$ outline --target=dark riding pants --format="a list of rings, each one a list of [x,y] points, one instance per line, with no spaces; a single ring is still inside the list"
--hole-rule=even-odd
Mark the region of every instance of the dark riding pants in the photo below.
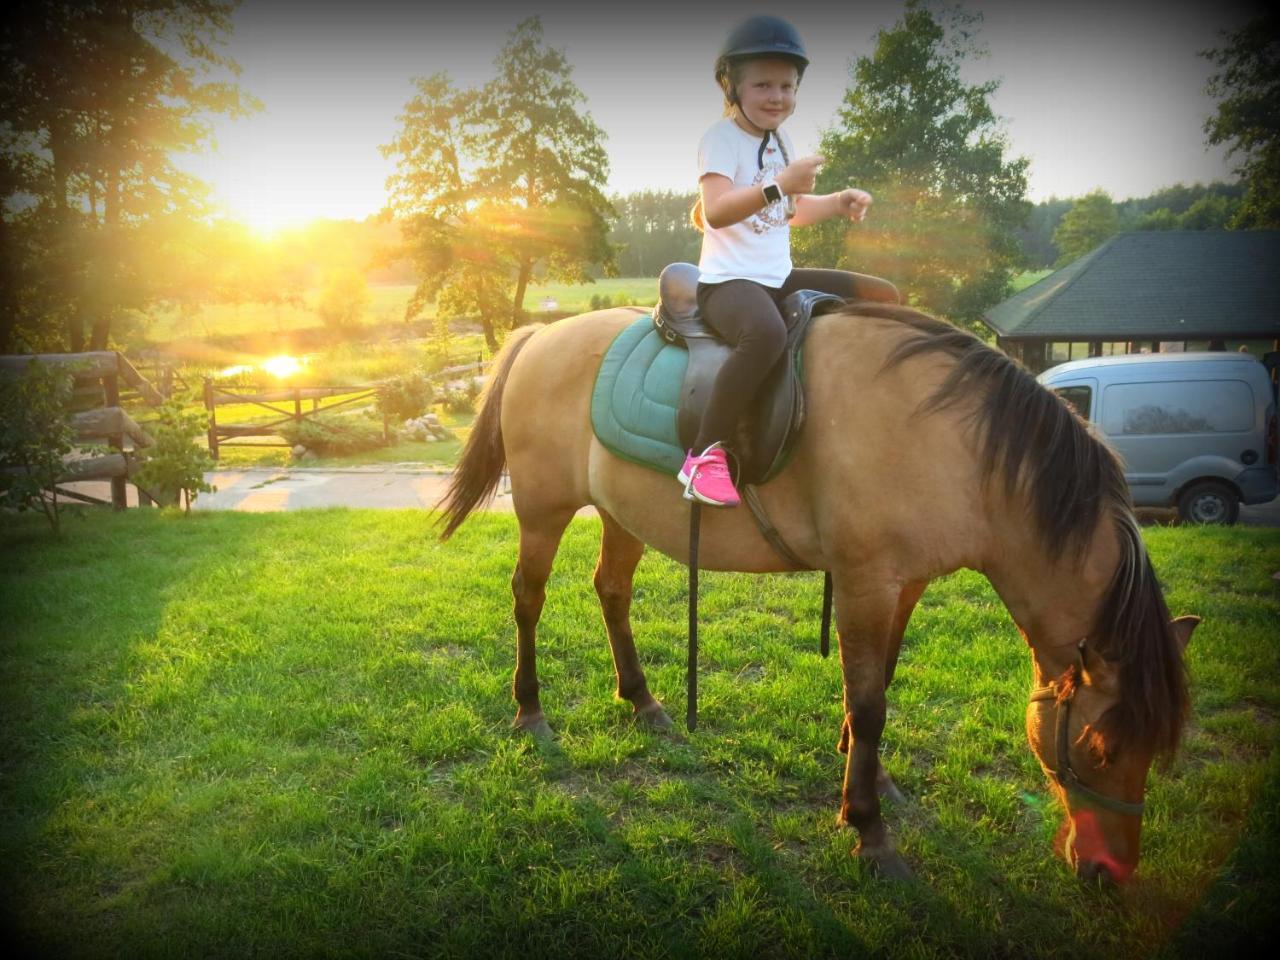
[[[871,299],[897,303],[899,295],[893,285],[875,278],[843,271],[818,269],[794,269],[780,288],[773,288],[748,280],[731,280],[716,284],[698,284],[697,299],[701,316],[731,348],[732,352],[717,375],[694,447],[697,454],[713,443],[731,441],[734,428],[762,382],[785,348],[786,328],[779,306],[783,299],[798,290],[809,289],[833,294],[846,299]]]

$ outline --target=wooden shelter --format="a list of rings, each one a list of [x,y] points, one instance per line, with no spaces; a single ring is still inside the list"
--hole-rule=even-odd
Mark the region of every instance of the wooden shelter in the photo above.
[[[996,333],[998,346],[1036,372],[1070,359],[1121,353],[1169,350],[1236,349],[1243,344],[1260,353],[1280,349],[1280,231],[1151,231],[1117,234],[1101,246],[985,312],[982,319]]]

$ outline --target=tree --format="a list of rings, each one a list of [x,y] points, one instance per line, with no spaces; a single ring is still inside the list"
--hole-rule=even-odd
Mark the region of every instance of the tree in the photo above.
[[[619,274],[623,276],[654,277],[670,262],[697,261],[702,238],[691,222],[689,213],[697,197],[696,193],[677,193],[669,191],[643,191],[610,199],[618,215],[610,234],[610,242],[618,247],[617,262]]]
[[[4,154],[0,234],[7,271],[17,275],[19,302],[0,348],[9,346],[20,332],[26,340],[50,341],[49,325],[60,324],[67,347],[107,348],[113,324],[128,310],[139,310],[165,293],[166,244],[174,229],[203,212],[204,185],[175,168],[171,154],[200,148],[209,138],[208,114],[245,112],[253,105],[234,84],[206,80],[213,69],[236,70],[216,49],[229,30],[235,0],[116,0],[94,4],[75,0],[23,0],[11,5],[0,31],[0,107],[7,122],[0,145]]]
[[[184,504],[185,512],[189,513],[193,502],[201,492],[212,492],[216,489],[204,479],[204,475],[216,467],[213,459],[205,448],[199,446],[194,442],[208,430],[208,414],[184,411],[181,402],[170,400],[161,406],[157,421],[150,426],[155,445],[146,450],[146,458],[136,475],[136,482],[163,506]]]
[[[1206,194],[1194,202],[1178,219],[1179,230],[1215,230],[1226,229],[1238,213],[1239,205],[1228,198],[1217,194]]]
[[[1255,19],[1236,32],[1224,34],[1227,46],[1205,51],[1201,54],[1220,68],[1208,81],[1206,93],[1220,100],[1216,114],[1206,120],[1204,127],[1209,145],[1228,144],[1228,156],[1240,157],[1236,172],[1247,185],[1243,201],[1232,221],[1232,226],[1244,228],[1280,228],[1280,14],[1270,12]]]
[[[851,69],[852,79],[834,124],[822,137],[821,152],[828,159],[817,184],[819,193],[856,185],[870,191],[876,199],[866,223],[854,227],[834,220],[796,232],[797,261],[816,266],[839,266],[883,276],[895,282],[913,302],[961,321],[976,323],[983,309],[1004,297],[1010,280],[1023,264],[1017,232],[1031,209],[1025,198],[1027,158],[1007,159],[1008,142],[988,102],[999,81],[968,85],[960,75],[965,60],[983,54],[974,37],[979,16],[953,8],[936,14],[916,0],[909,0],[903,16],[892,28],[879,31],[872,56],[859,58]]]
[[[1060,267],[1075,260],[1096,248],[1118,231],[1118,217],[1111,198],[1104,190],[1098,189],[1078,199],[1063,217],[1053,235],[1053,240],[1060,253],[1054,267]]]
[[[363,274],[353,269],[348,268],[336,271],[327,278],[316,310],[325,326],[336,332],[350,331],[359,327],[364,313],[371,300],[367,282]]]
[[[1040,202],[1032,208],[1027,223],[1018,231],[1020,247],[1024,254],[1028,267],[1034,269],[1051,267],[1057,258],[1057,251],[1053,244],[1052,235],[1062,217],[1074,202],[1070,199],[1051,196],[1048,200]]]
[[[571,80],[572,70],[562,52],[545,46],[540,20],[535,16],[519,23],[495,61],[496,77],[478,90],[457,90],[443,72],[414,80],[418,93],[405,107],[398,136],[383,148],[384,155],[396,158],[397,170],[388,182],[391,212],[400,219],[407,248],[419,272],[420,281],[405,316],[414,318],[428,302],[438,298],[438,308],[478,314],[490,349],[497,349],[501,329],[522,323],[524,295],[537,267],[553,278],[571,282],[588,282],[591,265],[613,269],[613,252],[607,241],[607,219],[614,213],[602,191],[609,171],[603,131],[580,107],[586,98]]]
[[[1161,207],[1142,216],[1135,226],[1138,231],[1171,231],[1179,228],[1179,219],[1168,207]]]

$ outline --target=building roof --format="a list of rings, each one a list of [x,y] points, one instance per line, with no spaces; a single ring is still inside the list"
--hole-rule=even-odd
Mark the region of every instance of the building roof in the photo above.
[[[1155,231],[1118,234],[1093,251],[986,311],[982,319],[1006,339],[1101,340],[1273,339],[1280,337],[1280,232],[1276,231]]]

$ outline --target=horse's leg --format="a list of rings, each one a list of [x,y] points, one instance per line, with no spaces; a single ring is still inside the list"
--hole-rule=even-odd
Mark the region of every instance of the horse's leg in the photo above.
[[[902,590],[899,586],[852,590],[839,576],[835,581],[837,619],[844,692],[846,764],[839,821],[858,830],[859,844],[855,852],[879,872],[895,878],[910,878],[910,870],[896,851],[881,816],[877,781],[880,770],[878,751],[886,713],[885,685],[897,656],[893,649],[901,642],[896,635]]]
[[[540,704],[536,665],[536,628],[545,600],[545,587],[560,540],[573,514],[572,510],[561,510],[534,517],[520,516],[519,558],[512,578],[512,586],[517,633],[517,646],[513,690],[518,706],[514,726],[529,732],[539,739],[549,739],[554,735],[543,714]]]
[[[891,684],[908,623],[915,607],[927,586],[927,581],[905,585],[899,595],[888,651],[885,675],[885,689]],[[896,803],[904,803],[905,797],[885,769],[881,760],[877,757],[876,789],[879,795],[890,799]],[[842,726],[841,736],[838,748],[841,753],[847,753],[850,737],[849,723],[845,722]]]
[[[660,703],[651,695],[635,646],[629,616],[634,572],[644,552],[644,544],[621,527],[608,513],[600,510],[603,526],[601,551],[594,577],[594,585],[600,601],[617,676],[617,696],[629,700],[633,705],[637,721],[661,730],[673,729],[673,724]]]

